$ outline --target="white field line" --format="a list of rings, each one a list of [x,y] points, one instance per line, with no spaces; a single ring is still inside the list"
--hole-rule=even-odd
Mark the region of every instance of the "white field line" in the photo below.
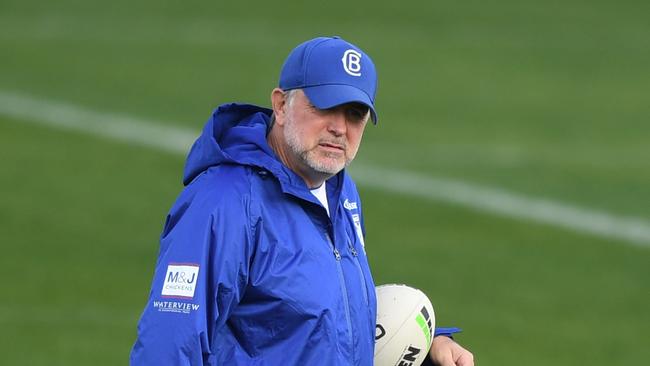
[[[605,212],[579,207],[564,203],[519,194],[503,190],[455,180],[425,176],[417,173],[367,166],[354,166],[355,178],[360,184],[412,196],[438,201],[442,201],[480,211],[518,219],[542,223],[608,238],[621,239],[630,243],[646,247],[650,246],[650,222],[640,218],[619,216]]]
[[[621,240],[641,247],[650,247],[650,222],[641,218],[622,216],[563,203],[455,180],[433,177],[411,172],[354,163],[351,172],[359,184],[388,191],[430,200],[444,202],[492,214],[551,225],[597,236]],[[122,115],[105,113],[69,104],[36,98],[0,90],[0,115],[10,116],[21,121],[88,133],[137,145],[150,147],[174,153],[185,154],[200,131],[169,126],[160,123]]]
[[[88,133],[99,136],[122,141],[137,145],[151,147],[175,153],[186,153],[200,131],[169,126],[161,123],[123,115],[100,112],[69,104],[34,98],[30,96],[7,92],[0,90],[0,114],[18,119],[22,121],[64,129]]]

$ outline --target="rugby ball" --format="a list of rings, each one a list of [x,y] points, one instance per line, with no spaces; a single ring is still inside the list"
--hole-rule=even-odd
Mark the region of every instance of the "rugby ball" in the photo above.
[[[374,366],[419,366],[427,356],[433,338],[435,323],[434,311],[431,302],[423,292],[410,286],[398,284],[388,284],[376,286],[377,304],[377,319],[375,337]]]

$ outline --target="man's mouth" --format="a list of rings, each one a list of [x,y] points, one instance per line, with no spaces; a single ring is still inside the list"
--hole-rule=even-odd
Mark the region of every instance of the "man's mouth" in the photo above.
[[[345,146],[341,144],[332,143],[326,142],[321,142],[320,144],[319,142],[319,146],[323,147],[329,150],[340,151],[345,151]]]

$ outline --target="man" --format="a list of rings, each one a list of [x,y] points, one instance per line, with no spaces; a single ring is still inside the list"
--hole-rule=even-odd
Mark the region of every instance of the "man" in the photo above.
[[[131,365],[372,365],[375,333],[376,305],[374,286],[365,253],[362,207],[355,185],[343,169],[354,159],[368,119],[378,122],[375,109],[376,73],[372,60],[359,48],[339,38],[313,38],[292,51],[282,68],[279,84],[271,93],[272,110],[250,105],[228,104],[217,108],[189,153],[184,174],[185,188],[168,214],[160,241],[160,251],[149,300],[138,326],[138,337],[131,354]],[[442,365],[472,365],[471,354],[447,337],[435,337],[431,356]]]

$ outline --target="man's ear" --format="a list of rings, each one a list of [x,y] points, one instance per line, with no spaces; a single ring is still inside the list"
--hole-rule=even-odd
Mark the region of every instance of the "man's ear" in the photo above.
[[[275,123],[281,126],[284,125],[287,104],[286,101],[285,93],[282,89],[278,88],[274,88],[271,94],[271,100],[273,112],[275,116]]]

